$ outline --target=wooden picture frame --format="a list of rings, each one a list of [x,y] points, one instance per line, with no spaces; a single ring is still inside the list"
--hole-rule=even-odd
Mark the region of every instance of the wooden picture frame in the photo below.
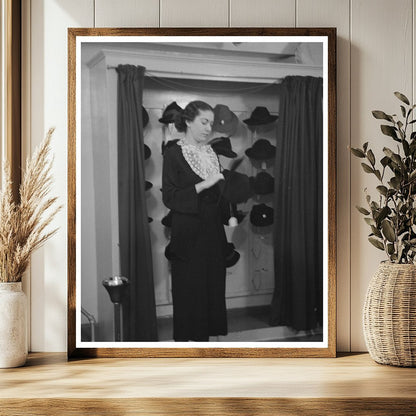
[[[334,357],[336,352],[336,28],[147,28],[112,29],[69,28],[68,33],[68,306],[68,357]],[[171,94],[166,95],[164,88],[177,88],[181,103],[188,97],[197,97],[203,90],[213,104],[228,104],[226,98],[219,102],[217,89],[219,81],[226,94],[235,94],[233,88],[225,89],[226,81],[251,94],[244,111],[239,109],[239,127],[252,141],[247,146],[259,138],[257,129],[245,124],[244,117],[252,118],[254,106],[269,101],[260,95],[262,88],[272,88],[266,97],[273,95],[281,80],[291,76],[322,78],[322,123],[317,122],[322,128],[322,195],[318,192],[318,199],[322,204],[322,245],[318,251],[322,257],[322,278],[317,284],[322,301],[314,310],[321,320],[321,333],[313,340],[314,330],[296,331],[287,326],[288,338],[276,335],[274,341],[257,334],[283,330],[281,324],[256,333],[253,341],[240,334],[230,338],[218,336],[209,342],[175,342],[169,338],[164,341],[124,340],[119,301],[112,304],[102,285],[123,284],[116,273],[97,271],[97,265],[96,244],[104,244],[98,221],[119,233],[118,220],[113,225],[114,213],[119,209],[109,189],[118,189],[119,185],[111,172],[117,133],[117,116],[115,100],[117,96],[116,69],[119,64],[143,65],[148,76],[143,103],[145,109],[153,87],[152,98],[159,106],[149,107],[151,137],[161,137],[164,127],[157,122],[165,106],[176,98]],[[271,299],[270,289],[261,291],[262,277],[276,279],[273,270],[265,268],[259,271],[248,270],[255,295],[243,295],[248,306],[253,299]],[[91,312],[85,311],[81,301],[91,295],[91,308],[98,310],[106,302],[105,316],[113,321],[113,339],[93,336],[92,331],[106,327]],[[154,182],[151,205],[160,207],[153,222],[154,234],[160,236],[161,202],[160,182]],[[169,270],[159,246],[159,251],[153,251],[153,269]],[[168,301],[171,293],[169,276],[162,273],[163,278],[156,278],[154,286],[161,285]],[[152,142],[152,153],[156,158],[151,173],[161,175],[159,148]],[[106,257],[119,262],[119,240],[112,241]],[[250,251],[258,256],[265,238],[274,238],[255,235]],[[170,322],[171,305],[165,301],[155,306],[166,315],[166,322]],[[113,204],[107,220],[93,216]],[[96,183],[103,173],[110,178],[103,188]],[[95,154],[93,140],[94,133],[98,137],[99,149]],[[93,202],[88,198],[91,192],[100,193]],[[103,199],[99,189],[108,190],[107,200]],[[192,70],[183,65],[184,57],[191,63]],[[254,228],[246,214],[247,230]],[[299,55],[303,46],[309,52],[305,55]],[[272,236],[276,235],[277,226],[271,226]],[[241,305],[232,299],[227,298],[227,303]],[[144,113],[139,117],[142,128],[144,124]],[[89,316],[89,323],[82,325],[82,320]],[[268,169],[264,162],[257,170]],[[273,127],[271,137],[281,127]],[[275,248],[267,248],[272,257]],[[310,57],[314,46],[318,52]],[[239,153],[244,156],[244,149],[239,147]],[[83,338],[82,328],[89,334]],[[107,153],[103,159],[103,145]],[[258,46],[265,47],[260,54]],[[295,338],[301,333],[305,338]]]

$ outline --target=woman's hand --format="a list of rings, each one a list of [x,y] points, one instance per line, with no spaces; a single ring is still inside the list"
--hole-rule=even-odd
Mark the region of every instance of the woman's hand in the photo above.
[[[210,176],[208,178],[201,182],[195,185],[196,191],[198,193],[199,193],[203,190],[207,189],[211,187],[221,180],[224,180],[224,177],[222,173],[218,173]]]

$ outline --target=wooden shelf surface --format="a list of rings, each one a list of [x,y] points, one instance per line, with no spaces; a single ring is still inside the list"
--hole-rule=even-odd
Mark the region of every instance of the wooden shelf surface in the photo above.
[[[378,365],[366,354],[355,354],[341,355],[337,358],[275,359],[264,358],[252,359],[200,359],[182,358],[170,359],[156,358],[152,359],[104,358],[67,361],[65,353],[31,353],[25,367],[0,370],[0,415],[23,414],[39,415],[66,414],[64,409],[72,409],[70,414],[141,415],[214,415],[245,415],[350,414],[345,411],[352,411],[356,414],[369,414],[373,415],[416,414],[416,369]]]

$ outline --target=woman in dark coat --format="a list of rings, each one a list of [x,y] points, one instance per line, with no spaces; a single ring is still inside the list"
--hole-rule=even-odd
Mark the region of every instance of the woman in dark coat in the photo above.
[[[200,101],[192,101],[175,120],[176,129],[185,133],[185,137],[165,149],[162,179],[163,202],[172,212],[172,220],[170,250],[172,285],[174,332],[173,336],[175,341],[209,341],[209,336],[227,335],[227,324],[225,294],[225,280],[226,274],[225,255],[227,242],[223,224],[223,215],[219,184],[224,178],[221,172],[218,157],[208,143],[210,139],[213,121],[213,110],[207,103]]]

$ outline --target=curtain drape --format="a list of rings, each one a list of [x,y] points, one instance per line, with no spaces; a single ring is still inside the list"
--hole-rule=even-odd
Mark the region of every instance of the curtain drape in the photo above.
[[[145,67],[127,65],[119,65],[117,69],[118,77],[118,169],[120,268],[122,275],[130,280],[129,295],[123,304],[123,317],[124,341],[157,341],[157,328],[152,259],[151,244],[146,203],[145,188],[144,151],[142,109],[142,98]]]
[[[271,309],[271,324],[288,326],[298,330],[315,329],[318,323],[322,323],[323,257],[323,164],[323,149],[322,78],[291,76],[284,79],[281,86],[280,110],[277,132],[277,147],[275,163],[274,230],[274,252],[275,286]]]

